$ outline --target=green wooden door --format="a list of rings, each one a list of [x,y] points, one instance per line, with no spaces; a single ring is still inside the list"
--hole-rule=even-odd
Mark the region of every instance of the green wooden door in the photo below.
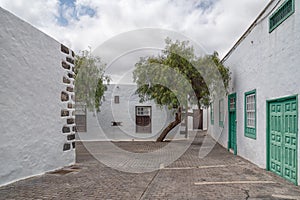
[[[269,161],[268,166],[269,170],[279,175],[296,184],[297,184],[297,142],[298,126],[297,101],[295,97],[291,99],[285,99],[274,101],[269,103],[269,117],[268,122],[269,138],[268,136],[269,142],[268,148]]]
[[[279,175],[282,175],[282,136],[281,132],[282,120],[282,108],[281,103],[280,103],[275,102],[270,104],[270,117],[269,121],[270,133],[270,150],[269,148],[270,154],[270,171],[271,171]]]
[[[228,109],[229,113],[228,128],[228,150],[230,149],[234,150],[234,153],[236,156],[237,152],[236,135],[236,93],[235,93],[228,96]]]

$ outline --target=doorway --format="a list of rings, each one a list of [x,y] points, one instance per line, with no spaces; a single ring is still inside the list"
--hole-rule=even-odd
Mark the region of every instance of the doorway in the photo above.
[[[151,113],[152,111],[151,106],[136,106],[136,132],[139,133],[150,133],[152,132],[151,127]]]
[[[203,111],[202,109],[198,110],[200,109],[193,109],[193,129],[199,129],[203,130]]]
[[[233,150],[233,151],[236,156],[237,152],[236,129],[236,93],[235,93],[228,96],[228,113],[229,117],[228,124],[228,150]]]
[[[293,96],[274,100],[267,101],[267,169],[280,176],[288,180],[297,185],[297,180],[298,172],[297,174],[298,162],[298,151],[297,153],[298,145],[298,106],[297,97]]]

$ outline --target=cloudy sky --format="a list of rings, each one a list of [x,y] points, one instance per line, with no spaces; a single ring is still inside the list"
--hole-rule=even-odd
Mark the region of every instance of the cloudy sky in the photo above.
[[[145,28],[166,29],[182,34],[201,45],[207,53],[211,53],[216,50],[222,58],[245,31],[267,4],[270,0],[0,0],[0,6],[18,16],[44,32],[78,52],[90,48],[95,49],[112,38],[126,32]],[[127,43],[131,43],[135,41],[133,36]],[[109,47],[115,49],[121,45],[115,44],[116,45]],[[151,33],[145,35],[149,38],[154,37]],[[119,58],[119,63],[126,65]],[[134,65],[129,61],[127,65]],[[120,71],[121,75],[125,71]],[[140,54],[134,56],[140,56]]]
[[[269,0],[0,0],[0,6],[18,16],[59,41],[71,47],[76,51],[89,48],[88,46],[94,48],[103,42],[120,33],[141,28],[161,28],[175,31],[183,34],[194,40],[206,44],[201,44],[210,52],[216,50],[223,56],[262,10]]]

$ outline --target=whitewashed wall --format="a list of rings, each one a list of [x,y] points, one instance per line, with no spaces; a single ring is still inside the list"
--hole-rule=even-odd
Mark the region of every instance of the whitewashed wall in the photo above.
[[[61,110],[68,106],[61,101],[61,92],[66,90],[66,86],[63,82],[63,77],[67,72],[62,66],[61,62],[66,59],[66,54],[61,52],[61,44],[10,13],[0,8],[0,75],[0,112],[1,110],[0,121],[1,132],[0,135],[0,186],[17,180],[60,168],[75,163],[75,152],[70,142],[70,150],[63,151],[64,146],[67,142],[67,135],[62,133],[62,128],[66,123],[66,119],[61,117]],[[72,82],[68,85],[72,86]]]
[[[228,101],[226,96],[223,97],[223,98],[225,110],[224,111],[224,126],[220,126],[219,123],[219,99],[215,99],[212,103],[214,108],[213,111],[214,119],[214,123],[212,126],[211,121],[211,114],[210,107],[207,111],[208,119],[208,133],[220,144],[224,147],[227,148],[228,138],[228,127],[227,129],[228,123],[228,111],[227,104],[228,106]]]
[[[134,85],[118,85],[110,84],[104,95],[105,100],[101,105],[99,113],[91,112],[87,112],[87,132],[78,132],[78,140],[88,141],[97,140],[112,140],[116,141],[121,140],[155,140],[162,131],[170,122],[174,120],[174,114],[169,110],[165,108],[161,108],[152,101],[141,103],[139,103],[139,99],[135,92],[138,86]],[[135,106],[151,106],[152,110],[152,133],[136,133],[135,116]],[[176,135],[179,129],[178,125],[173,131],[168,134],[167,139]],[[122,122],[122,126],[111,126],[111,121]],[[114,101],[114,96],[119,96],[120,103],[115,105]],[[184,135],[179,135],[175,138],[184,138]]]
[[[300,92],[300,1],[295,1],[296,12],[291,16],[272,32],[269,34],[269,25],[268,21],[271,11],[274,7],[277,1],[274,1],[259,20],[255,27],[232,52],[225,60],[225,65],[229,67],[232,74],[232,79],[230,89],[230,93],[236,92],[237,96],[237,154],[247,159],[261,167],[266,169],[266,101],[272,99],[299,94]],[[244,136],[244,93],[256,89],[257,117],[256,127],[257,135],[257,139],[255,140]],[[225,126],[219,141],[223,146],[227,147],[228,135],[228,128],[227,97],[224,103],[226,109],[225,114],[226,117]],[[219,130],[218,123],[218,100],[215,100],[215,113],[215,125],[210,127],[211,131],[214,136],[213,129]],[[298,180],[300,180],[300,138],[298,134]],[[299,118],[298,127],[300,127],[300,116]]]

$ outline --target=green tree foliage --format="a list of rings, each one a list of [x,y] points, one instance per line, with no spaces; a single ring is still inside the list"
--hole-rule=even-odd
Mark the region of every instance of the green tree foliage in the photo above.
[[[82,51],[80,55],[76,55],[75,60],[75,90],[76,102],[83,104],[90,110],[96,109],[97,112],[99,112],[102,98],[106,89],[105,83],[109,84],[110,78],[104,74],[106,65],[102,62],[100,58],[92,55],[90,51]]]
[[[142,102],[148,100],[153,100],[159,105],[164,106],[168,106],[168,108],[179,108],[173,126],[169,125],[163,132],[165,134],[175,127],[180,122],[180,118],[181,114],[181,108],[188,103],[198,105],[199,110],[203,106],[208,106],[210,102],[211,97],[223,91],[219,88],[223,88],[227,89],[230,78],[229,68],[227,68],[221,63],[217,52],[215,52],[211,55],[207,55],[200,57],[196,56],[194,50],[193,46],[189,45],[189,41],[173,41],[167,37],[165,41],[166,44],[165,48],[159,55],[147,57],[143,57],[136,63],[134,72],[133,73],[133,78],[138,87],[137,91]]]

